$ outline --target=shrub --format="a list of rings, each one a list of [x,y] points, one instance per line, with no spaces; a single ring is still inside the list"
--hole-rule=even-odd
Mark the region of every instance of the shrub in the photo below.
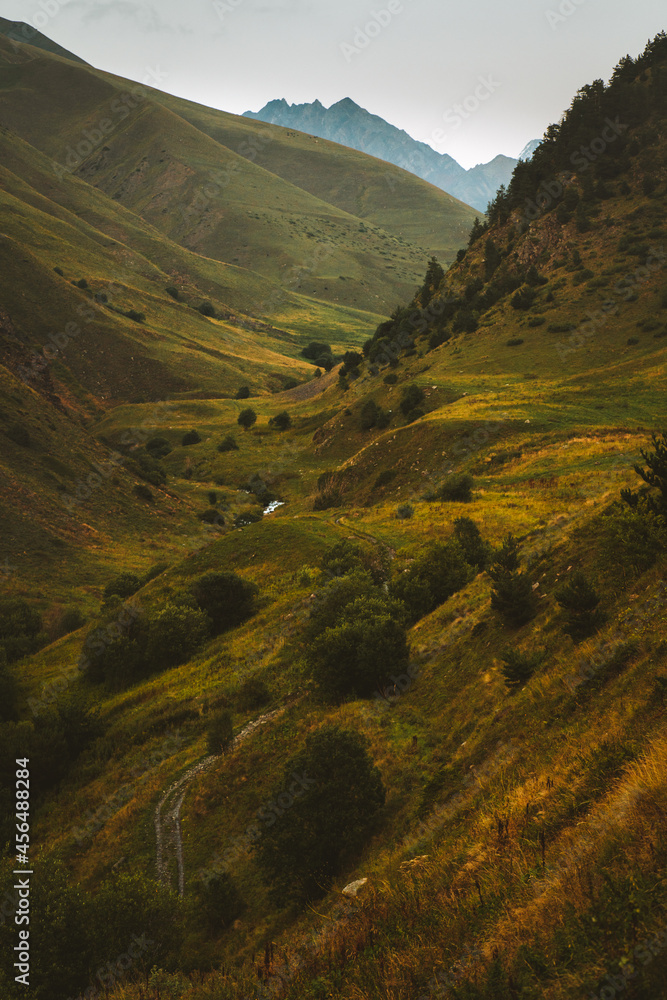
[[[454,534],[462,549],[465,558],[468,564],[476,568],[480,571],[484,570],[491,556],[491,546],[483,540],[477,526],[473,520],[467,517],[461,517],[454,520]]]
[[[145,448],[152,458],[156,460],[159,460],[165,457],[172,451],[172,447],[167,439],[163,437],[153,437],[146,443]]]
[[[235,883],[228,872],[222,872],[209,878],[198,880],[195,887],[195,907],[198,918],[204,921],[212,935],[216,935],[222,930],[230,927],[243,912],[245,908],[245,904]]]
[[[252,408],[247,408],[242,410],[237,419],[237,423],[247,431],[250,427],[254,425],[257,419],[257,416],[255,412]]]
[[[335,700],[348,696],[365,697],[381,686],[390,672],[402,673],[408,663],[408,650],[405,627],[402,623],[400,609],[383,597],[361,596],[347,604],[338,617],[336,623],[322,632],[309,646],[306,654],[308,666],[318,686],[320,692],[325,698]]]
[[[363,570],[367,568],[365,554],[361,546],[345,539],[336,543],[326,552],[321,561],[322,574],[327,578],[344,576],[356,570]]]
[[[528,320],[528,328],[536,328],[541,326],[545,324],[546,320],[543,316],[538,316],[532,317]]]
[[[384,377],[383,382],[388,385],[394,385],[398,382],[398,378],[397,374],[392,372]]]
[[[305,747],[288,762],[281,782],[272,790],[274,800],[288,790],[294,801],[275,822],[267,827],[257,846],[257,861],[263,880],[269,885],[272,901],[283,906],[292,900],[301,901],[324,895],[337,874],[358,855],[367,840],[385,800],[385,792],[380,774],[368,752],[365,739],[356,731],[335,726],[324,726],[307,737]]]
[[[133,309],[130,309],[123,314],[128,318],[135,322],[142,323],[145,321],[146,317],[144,313],[137,311]]]
[[[229,748],[233,741],[234,737],[233,723],[232,716],[229,710],[223,708],[214,713],[207,727],[207,752],[211,755],[218,755],[223,754]]]
[[[506,684],[511,690],[522,686],[531,678],[542,658],[542,653],[527,654],[513,648],[507,648],[502,657],[503,667],[502,669]]]
[[[556,591],[554,595],[557,601],[565,611],[565,631],[576,641],[586,638],[595,632],[606,618],[598,608],[600,597],[581,571],[575,572],[570,580]]]
[[[142,586],[141,580],[134,573],[128,572],[123,572],[111,580],[105,587],[103,594],[105,600],[115,595],[124,600],[134,595]]]
[[[77,287],[81,289],[87,289],[88,287],[88,283],[86,279],[82,278],[75,282],[76,286]]]
[[[416,383],[404,388],[399,407],[404,416],[407,416],[418,407],[425,397],[424,391]]]
[[[235,399],[240,400],[246,399],[250,397],[250,390],[249,386],[245,385],[240,387],[235,395]]]
[[[506,342],[506,346],[518,346],[524,343],[524,340],[521,338],[511,338]]]
[[[188,446],[196,444],[201,442],[202,438],[196,430],[190,430],[184,434],[181,440],[181,446]]]
[[[235,438],[231,435],[226,435],[217,447],[217,451],[221,453],[225,453],[234,450],[239,450]]]
[[[515,309],[525,311],[531,308],[534,303],[537,294],[535,288],[528,286],[529,287],[524,287],[515,293],[511,300],[511,306]]]
[[[153,494],[149,488],[144,484],[136,484],[133,491],[138,498],[143,500],[147,502],[153,502]]]
[[[464,552],[458,541],[454,540],[446,543],[435,543],[411,564],[408,569],[390,584],[390,595],[405,604],[411,623],[430,613],[455,593],[463,588],[471,579],[471,569],[465,559]]]
[[[492,591],[491,605],[507,626],[519,627],[532,619],[537,612],[537,600],[533,591],[531,578],[519,568],[518,544],[510,533],[505,539],[501,548],[495,555],[492,564],[487,571],[495,585]]]
[[[368,399],[364,404],[361,410],[360,425],[361,430],[368,430],[373,428],[376,424],[380,409],[373,399]]]
[[[451,475],[435,493],[435,499],[447,502],[468,502],[472,501],[472,490],[474,483],[473,477],[469,474]]]
[[[64,276],[64,274],[63,270],[59,267],[54,267],[54,272],[60,276]]]
[[[177,301],[180,301],[180,295],[178,290],[175,286],[171,285],[166,287],[165,291],[174,299]]]
[[[664,520],[647,502],[645,496],[639,498],[634,506],[615,504],[602,520],[602,555],[608,571],[616,572],[620,570],[622,574],[639,575],[654,565],[659,556],[667,550],[667,528]]]
[[[148,625],[146,618],[138,609],[126,605],[119,611],[118,605],[109,609],[105,618],[88,633],[84,641],[81,665],[84,675],[90,680],[96,683],[103,683],[113,689],[119,690],[143,676],[146,671],[145,653]]]
[[[402,504],[397,507],[396,514],[397,519],[407,519],[412,518],[414,514],[414,510],[412,506],[408,504]]]
[[[262,521],[263,517],[263,513],[251,510],[247,510],[237,514],[235,517],[234,522],[235,527],[240,528]]]
[[[169,564],[165,562],[158,562],[148,569],[142,578],[142,586],[144,586],[160,575],[167,569],[169,568]]]
[[[270,692],[266,683],[255,675],[243,681],[237,690],[235,698],[237,707],[240,711],[252,711],[264,706],[270,701]]]
[[[198,579],[191,587],[191,591],[200,608],[210,616],[213,633],[217,634],[240,623],[252,615],[255,608],[255,599],[260,590],[255,584],[240,577],[232,572],[209,572]]]
[[[14,422],[5,429],[6,436],[16,444],[22,447],[29,447],[31,443],[31,437],[27,427],[23,424],[18,422]]]
[[[149,618],[146,654],[148,668],[153,671],[170,668],[188,661],[201,646],[208,636],[210,629],[210,622],[206,614],[200,610],[183,604],[168,603]]]
[[[288,411],[282,411],[269,419],[269,426],[274,427],[280,431],[284,431],[288,429],[292,426],[292,421]]]
[[[207,497],[208,501],[211,506],[215,506],[218,501],[218,497],[216,491],[208,491]]]
[[[210,318],[214,318],[216,315],[216,311],[212,303],[208,301],[204,301],[199,305],[198,310],[203,316]]]
[[[304,640],[310,642],[323,633],[326,629],[334,627],[341,619],[346,607],[362,596],[379,596],[380,592],[375,586],[369,572],[355,568],[341,576],[333,579],[317,592],[315,604],[311,608],[309,616],[304,628]]]
[[[85,624],[86,620],[80,610],[76,608],[69,608],[64,611],[60,619],[59,626],[60,635],[66,635],[78,630]]]
[[[222,514],[213,507],[210,507],[203,511],[197,514],[197,518],[204,523],[209,524],[216,524],[221,527],[224,526],[225,522]]]
[[[389,484],[396,476],[396,469],[387,469],[378,474],[373,484],[373,490],[384,487],[384,486]]]

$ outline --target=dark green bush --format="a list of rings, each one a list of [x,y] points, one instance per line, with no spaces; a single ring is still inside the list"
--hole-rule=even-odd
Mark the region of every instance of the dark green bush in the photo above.
[[[229,451],[235,450],[239,450],[238,445],[235,439],[232,435],[226,435],[217,447],[217,451],[221,453],[225,453]]]
[[[366,740],[354,730],[331,726],[324,726],[307,737],[305,747],[287,763],[282,780],[272,791],[274,801],[282,794],[291,795],[293,802],[274,823],[266,828],[258,843],[256,857],[262,877],[269,886],[272,900],[279,906],[323,896],[327,892],[333,879],[357,857],[372,831],[386,796],[380,774],[368,752]]]
[[[569,581],[557,589],[554,596],[565,612],[565,622],[564,629],[575,641],[579,641],[593,634],[605,620],[605,616],[598,607],[601,599],[593,587],[582,572],[578,571],[574,573]]]
[[[248,678],[241,683],[235,695],[236,704],[239,711],[250,711],[258,709],[266,705],[270,700],[270,692],[266,683],[255,675]]]
[[[88,288],[88,284],[87,279],[83,278],[74,283],[77,285],[75,286],[81,289],[86,289]]]
[[[200,608],[209,615],[212,622],[213,633],[217,634],[242,622],[253,614],[255,607],[255,600],[260,590],[255,584],[240,577],[232,572],[209,572],[198,579],[191,587],[191,591]]]
[[[477,526],[473,520],[467,517],[458,517],[454,523],[454,534],[462,549],[467,563],[480,571],[484,570],[491,556],[491,546],[483,540]]]
[[[22,447],[29,447],[31,443],[31,437],[28,428],[23,424],[18,422],[14,422],[5,429],[6,436],[16,444]]]
[[[501,547],[494,555],[492,562],[487,571],[494,584],[491,600],[491,605],[507,626],[518,627],[526,623],[534,617],[537,612],[537,599],[534,593],[531,578],[520,569],[520,561],[518,551],[518,544],[512,535],[508,533]]]
[[[115,595],[124,600],[135,594],[142,587],[142,582],[136,574],[129,572],[123,572],[111,580],[105,587],[103,594],[105,600]]]
[[[246,399],[250,397],[250,390],[249,386],[245,385],[240,387],[235,396],[235,399],[239,400]]]
[[[384,377],[383,382],[388,385],[394,385],[398,382],[398,378],[397,374],[392,372]]]
[[[215,308],[212,303],[208,301],[204,301],[199,305],[198,310],[202,315],[209,318],[213,318],[216,316],[216,312]]]
[[[211,755],[218,755],[223,754],[232,744],[234,737],[234,732],[232,715],[228,709],[224,708],[214,712],[207,726],[207,752]]]
[[[469,474],[451,475],[435,492],[433,499],[448,502],[471,502],[474,483],[473,477]]]
[[[521,338],[511,338],[506,342],[506,346],[518,346],[524,343],[524,340]]]
[[[422,388],[414,384],[404,388],[400,403],[400,409],[404,416],[408,416],[413,411],[422,403],[425,398],[425,394]]]
[[[282,411],[269,419],[269,427],[274,427],[280,431],[284,431],[292,427],[292,422],[291,417],[287,411]]]
[[[153,437],[146,443],[145,448],[152,458],[159,461],[161,459],[165,457],[172,451],[172,447],[167,439],[163,437]]]
[[[4,596],[0,598],[0,650],[4,649],[7,664],[33,653],[43,644],[42,623],[41,616],[22,598]]]
[[[190,430],[183,435],[181,442],[181,446],[188,446],[196,444],[201,442],[202,438],[196,430]]]
[[[245,905],[240,893],[231,875],[226,871],[209,878],[200,880],[196,883],[194,891],[194,905],[197,918],[200,922],[204,922],[208,930],[213,936],[217,936],[223,930],[231,926],[245,910]]]
[[[133,491],[138,498],[143,500],[147,502],[153,502],[154,499],[153,494],[149,488],[144,484],[136,484]]]
[[[542,653],[524,653],[511,647],[506,649],[502,657],[504,678],[507,685],[511,690],[523,686],[533,675],[542,658]]]
[[[408,504],[402,504],[397,507],[396,513],[396,517],[401,520],[406,519],[412,518],[414,514],[414,510],[412,506]]]
[[[177,301],[180,301],[180,294],[178,290],[175,286],[171,285],[166,287],[165,291],[174,299]]]
[[[143,323],[146,318],[145,314],[137,311],[133,309],[130,309],[123,314],[128,318],[135,322],[139,323]]]
[[[237,419],[237,423],[247,431],[252,426],[253,426],[257,419],[257,415],[252,408],[247,408],[242,410]]]
[[[391,596],[405,604],[410,621],[414,622],[433,611],[455,593],[465,587],[472,577],[471,566],[466,562],[464,552],[457,540],[444,543],[435,543],[412,563],[405,572],[392,581],[389,588]]]

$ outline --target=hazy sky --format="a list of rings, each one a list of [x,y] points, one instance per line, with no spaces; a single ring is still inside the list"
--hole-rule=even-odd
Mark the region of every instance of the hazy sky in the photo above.
[[[578,87],[600,76],[606,80],[621,56],[640,52],[648,39],[667,26],[665,0],[514,0],[321,0],[0,0],[0,15],[30,23],[93,65],[233,113],[256,110],[275,97],[298,103],[319,99],[327,106],[345,96],[468,166],[488,160],[500,152],[516,156],[528,140],[540,137],[549,123],[559,119]]]

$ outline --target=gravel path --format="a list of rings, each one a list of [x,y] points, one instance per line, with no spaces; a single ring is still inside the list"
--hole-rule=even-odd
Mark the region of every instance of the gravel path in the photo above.
[[[185,877],[180,816],[182,804],[190,784],[197,778],[204,773],[219,759],[218,755],[211,755],[201,760],[191,767],[166,790],[157,805],[154,816],[156,843],[156,867],[158,880],[167,885],[171,884],[172,876],[171,870],[175,861],[179,895],[183,896],[185,887]],[[247,725],[234,738],[229,748],[231,750],[257,730],[262,725],[274,719],[284,712],[285,708],[279,708],[263,715]]]

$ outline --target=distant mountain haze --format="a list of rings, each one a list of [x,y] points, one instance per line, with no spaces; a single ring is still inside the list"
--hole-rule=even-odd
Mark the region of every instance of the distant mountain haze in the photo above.
[[[508,184],[518,160],[501,154],[488,163],[479,165],[467,170],[446,153],[439,153],[426,143],[415,140],[409,134],[362,108],[348,97],[326,109],[318,99],[311,103],[291,105],[283,99],[270,101],[257,113],[247,111],[244,116],[249,118],[296,129],[365,152],[409,171],[483,212],[501,184]],[[521,157],[528,158],[538,143],[535,139],[525,147]]]

